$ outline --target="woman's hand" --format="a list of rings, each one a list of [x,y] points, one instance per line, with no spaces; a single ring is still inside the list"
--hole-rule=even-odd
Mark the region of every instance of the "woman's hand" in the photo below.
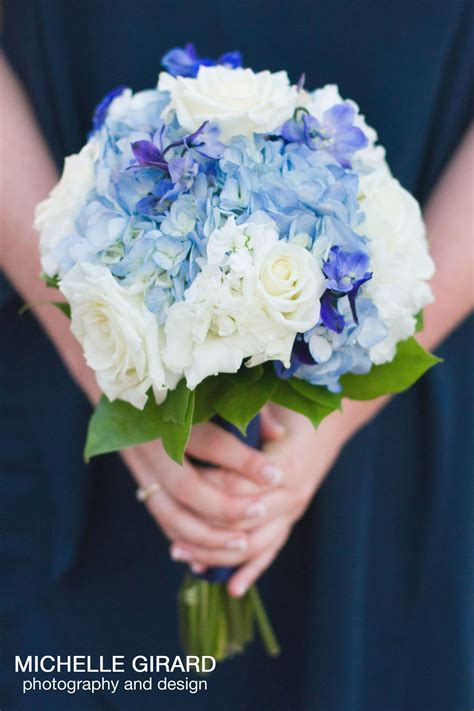
[[[249,545],[249,535],[239,526],[242,520],[248,525],[261,519],[266,511],[262,496],[269,493],[282,474],[271,455],[254,449],[244,444],[232,435],[212,423],[208,423],[194,427],[188,449],[188,454],[209,462],[218,467],[232,468],[239,481],[253,482],[253,486],[239,491],[216,486],[186,459],[182,467],[169,458],[159,440],[122,451],[122,457],[140,487],[145,489],[155,484],[159,485],[146,500],[146,506],[165,534],[172,541],[179,540],[184,548],[175,550],[174,558],[185,561],[187,549],[194,547],[203,547],[208,550],[246,550]],[[270,425],[267,433],[278,432],[278,425]]]
[[[177,538],[170,549],[173,558],[190,562],[197,573],[209,566],[241,566],[229,582],[229,593],[236,596],[241,596],[271,563],[285,543],[293,525],[303,514],[337,456],[343,441],[339,413],[328,418],[316,431],[307,418],[273,404],[269,409],[271,416],[285,432],[282,436],[275,436],[275,429],[271,440],[267,440],[262,450],[284,474],[279,483],[270,488],[243,479],[241,475],[228,471],[200,469],[201,477],[216,488],[234,496],[254,496],[259,506],[263,506],[260,517],[246,517],[233,523],[241,533],[246,533],[247,547],[231,549],[218,546],[209,547],[189,544]],[[267,416],[266,433],[270,429]]]

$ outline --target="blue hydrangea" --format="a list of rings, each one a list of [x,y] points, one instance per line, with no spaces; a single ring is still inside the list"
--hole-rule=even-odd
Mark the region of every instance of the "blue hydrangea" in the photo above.
[[[363,294],[363,284],[371,277],[365,239],[356,233],[363,218],[358,204],[358,175],[351,170],[350,156],[368,142],[360,129],[354,127],[354,109],[345,103],[325,112],[322,123],[300,111],[273,136],[234,137],[227,146],[222,143],[218,126],[206,121],[192,134],[185,132],[174,115],[161,118],[169,100],[168,93],[151,90],[133,95],[121,86],[104,98],[95,111],[90,139],[99,142],[95,187],[75,222],[73,233],[61,242],[55,251],[62,273],[81,260],[106,265],[118,281],[143,292],[146,305],[160,323],[164,323],[168,307],[182,298],[205,261],[207,239],[233,215],[238,225],[261,213],[277,222],[281,238],[297,243],[311,251],[325,269],[328,285],[322,300],[321,320],[314,329],[297,337],[290,369],[275,365],[281,377],[295,376],[338,391],[340,376],[346,372],[363,373],[370,369],[369,349],[386,335],[373,304]],[[228,53],[215,61],[201,58],[190,44],[184,49],[174,49],[165,56],[164,64],[174,76],[195,76],[201,64],[242,65],[239,53]]]
[[[332,392],[340,392],[339,378],[347,372],[358,374],[363,374],[369,371],[372,365],[368,352],[370,348],[374,346],[386,337],[387,329],[378,318],[377,310],[370,300],[363,298],[358,300],[358,324],[353,318],[347,297],[339,306],[342,315],[345,321],[345,329],[339,333],[329,329],[322,324],[315,327],[304,335],[302,340],[305,346],[306,356],[297,360],[293,365],[291,375],[308,381],[315,385],[326,385]]]

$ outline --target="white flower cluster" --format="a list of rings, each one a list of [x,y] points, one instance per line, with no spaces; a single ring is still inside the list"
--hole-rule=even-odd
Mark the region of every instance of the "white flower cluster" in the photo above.
[[[174,304],[169,311],[166,327],[167,342],[165,358],[169,368],[185,374],[189,387],[193,388],[206,377],[221,372],[236,372],[245,358],[250,358],[248,365],[252,366],[268,360],[280,360],[288,365],[296,333],[307,331],[318,322],[320,309],[320,297],[324,290],[325,279],[312,254],[302,247],[279,240],[278,231],[274,223],[236,225],[231,216],[224,227],[213,232],[210,237],[207,249],[208,261],[187,292],[185,300]]]

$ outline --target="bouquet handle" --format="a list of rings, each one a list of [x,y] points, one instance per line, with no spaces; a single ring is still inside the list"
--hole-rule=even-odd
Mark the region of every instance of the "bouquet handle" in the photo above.
[[[178,594],[178,604],[180,635],[182,644],[187,653],[198,656],[209,655],[221,660],[242,652],[253,639],[257,630],[267,653],[272,656],[278,655],[280,651],[279,645],[256,585],[253,585],[241,598],[233,598],[227,593],[226,584],[236,568],[222,567],[213,567],[201,574],[187,573]],[[222,418],[217,416],[212,421],[250,446],[257,448],[261,447],[261,425],[259,416],[255,417],[249,424],[246,435]],[[193,459],[200,466],[212,466],[211,464]]]

